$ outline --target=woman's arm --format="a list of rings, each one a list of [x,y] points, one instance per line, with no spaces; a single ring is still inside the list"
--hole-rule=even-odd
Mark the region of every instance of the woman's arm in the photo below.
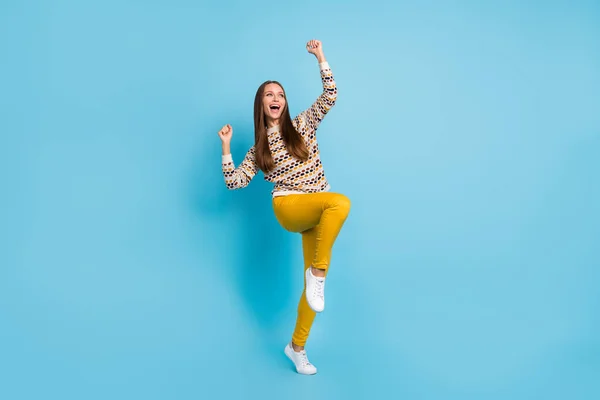
[[[236,168],[233,161],[230,150],[230,144],[233,131],[232,127],[228,124],[221,129],[218,134],[222,141],[222,170],[227,188],[231,190],[245,188],[256,174],[258,170],[255,160],[255,154],[254,145],[250,148],[241,164]]]
[[[321,121],[329,111],[335,104],[337,97],[337,87],[332,72],[324,54],[321,42],[317,40],[312,40],[308,42],[306,47],[309,53],[315,55],[319,64],[323,90],[321,94],[311,106],[311,107],[299,114],[295,119],[298,126],[304,125],[311,130],[316,130]]]

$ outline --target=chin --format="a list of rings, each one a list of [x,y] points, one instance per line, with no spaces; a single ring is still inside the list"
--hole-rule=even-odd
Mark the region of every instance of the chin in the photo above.
[[[272,114],[270,113],[265,115],[268,120],[276,120],[280,119],[282,115],[281,113],[277,114]]]

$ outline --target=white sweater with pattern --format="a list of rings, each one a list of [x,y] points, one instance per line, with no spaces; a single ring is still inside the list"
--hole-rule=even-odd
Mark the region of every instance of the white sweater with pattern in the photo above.
[[[309,158],[304,162],[294,158],[288,153],[277,126],[267,130],[269,146],[276,167],[265,175],[264,179],[275,184],[271,195],[276,196],[298,193],[316,193],[330,190],[330,186],[326,178],[321,161],[316,135],[317,128],[324,117],[335,104],[337,96],[337,90],[333,75],[328,63],[320,63],[320,70],[323,87],[323,92],[309,108],[298,115],[292,120],[293,125],[305,141],[309,152]],[[246,187],[259,170],[255,160],[255,147],[252,146],[239,166],[235,167],[231,154],[222,155],[222,169],[227,189],[238,189]]]

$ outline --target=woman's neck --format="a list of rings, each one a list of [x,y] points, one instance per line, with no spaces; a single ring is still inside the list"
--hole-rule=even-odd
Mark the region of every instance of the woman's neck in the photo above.
[[[267,128],[271,128],[275,127],[279,125],[279,119],[267,119]]]

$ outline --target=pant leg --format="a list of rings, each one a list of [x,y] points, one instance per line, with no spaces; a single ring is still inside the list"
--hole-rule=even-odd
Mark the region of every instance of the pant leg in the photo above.
[[[346,196],[339,194],[333,194],[325,198],[322,215],[319,223],[316,227],[316,242],[312,266],[319,269],[328,270],[333,246],[344,223],[349,213],[351,205],[350,201]]]
[[[304,194],[276,197],[273,202],[275,215],[282,226],[287,230],[293,232],[303,232],[316,227],[316,244],[312,264],[316,268],[327,270],[330,262],[332,247],[350,211],[351,201],[344,195],[337,193],[323,192],[325,193]]]
[[[302,233],[304,264],[304,272],[312,265],[327,271],[330,262],[332,247],[348,215],[350,208],[350,201],[346,196],[335,193],[311,194],[294,195],[274,199],[274,211],[279,222],[288,231]],[[293,343],[300,346],[304,346],[307,340],[316,314],[308,305],[305,294],[305,284],[298,306],[298,315],[294,332],[292,338]]]
[[[316,314],[309,306],[306,299],[305,291],[304,289],[299,301],[297,312],[297,319],[296,324],[292,338],[293,343],[299,346],[304,346],[308,338]],[[317,231],[316,227],[302,233],[302,239],[304,262],[304,272],[311,266],[314,256],[316,244]]]

